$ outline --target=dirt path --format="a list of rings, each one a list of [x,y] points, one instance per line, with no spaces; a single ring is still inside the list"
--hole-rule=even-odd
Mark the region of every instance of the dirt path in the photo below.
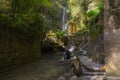
[[[42,60],[32,63],[25,65],[17,69],[7,72],[3,74],[1,74],[0,80],[57,80],[58,76],[64,73],[66,73],[66,69],[65,65],[66,66],[65,64],[61,64],[57,62],[57,58],[56,56],[52,57],[54,56],[44,56]]]

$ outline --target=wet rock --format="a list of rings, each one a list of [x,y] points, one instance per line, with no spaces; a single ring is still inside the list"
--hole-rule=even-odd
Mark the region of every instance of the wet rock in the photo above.
[[[73,76],[69,79],[72,80],[78,80],[77,76]]]
[[[63,75],[65,76],[71,76],[71,74],[70,73],[66,73],[66,74]]]
[[[34,78],[34,80],[38,80],[38,78]]]
[[[65,80],[65,77],[62,76],[57,79],[59,80]]]
[[[120,80],[120,76],[109,76],[105,78],[107,79],[105,80]]]

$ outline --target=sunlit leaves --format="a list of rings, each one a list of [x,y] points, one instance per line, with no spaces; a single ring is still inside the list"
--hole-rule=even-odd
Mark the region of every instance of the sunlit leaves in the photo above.
[[[67,31],[58,30],[57,32],[56,30],[56,35],[58,39],[59,39],[65,44],[67,44],[68,40],[68,38],[66,32]]]
[[[64,38],[62,37],[67,33],[65,31],[59,30],[56,32],[57,37],[60,39]]]
[[[92,17],[95,16],[100,13],[100,10],[98,8],[94,10],[90,10],[87,14],[88,17]]]
[[[10,10],[10,1],[8,0],[0,0],[0,12],[8,12],[6,11]]]
[[[47,0],[37,0],[39,4],[40,3],[42,3],[38,5],[42,6],[49,7],[51,6],[51,3]]]
[[[74,17],[78,15],[80,10],[79,6],[75,7],[74,7],[70,10],[72,11],[71,16]]]
[[[102,2],[99,2],[98,6],[94,9],[90,10],[91,11],[87,12],[87,15],[90,19],[90,17],[94,17],[98,15],[102,9],[103,5]]]
[[[87,20],[86,14],[88,5],[90,2],[89,0],[69,0],[69,5],[68,3],[69,9],[69,11],[71,15],[70,21],[71,20],[77,23],[79,27],[83,26],[82,27],[84,26],[85,27]]]
[[[0,24],[3,25],[5,24],[6,25],[13,27],[13,28],[21,31],[22,32],[32,36],[33,35],[41,35],[42,31],[45,27],[46,19],[43,14],[41,8],[42,7],[46,8],[45,9],[51,6],[51,3],[47,0],[0,0]]]
[[[101,11],[103,6],[102,2],[100,2],[99,1],[98,6],[94,6],[97,8],[94,8],[91,10],[87,12],[87,15],[89,19],[88,20],[87,29],[88,27],[89,34],[91,38],[92,41],[95,41],[97,38],[100,32],[101,32],[102,26],[99,25],[101,24],[98,24],[99,15]]]

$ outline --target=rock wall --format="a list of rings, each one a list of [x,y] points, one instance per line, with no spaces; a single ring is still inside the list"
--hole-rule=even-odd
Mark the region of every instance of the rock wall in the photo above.
[[[108,68],[107,71],[109,75],[120,75],[120,66],[119,68],[120,64],[120,0],[104,0],[104,46],[106,54],[106,63],[108,64]]]
[[[40,40],[35,37],[30,38],[29,36],[29,38],[26,36],[27,35],[19,31],[13,30],[15,29],[10,28],[3,26],[5,27],[0,26],[0,72],[3,68],[7,68],[11,66],[19,65],[35,60],[39,58],[40,56]]]
[[[89,40],[89,44],[87,48],[91,55],[92,55],[93,59],[95,62],[99,62],[103,64],[105,63],[104,56],[105,58],[104,49],[104,37],[103,24],[103,11],[102,9],[100,13],[96,19],[96,21],[95,19],[93,23],[96,23],[92,26],[97,25],[100,27],[100,30],[97,36],[95,41],[93,41]]]

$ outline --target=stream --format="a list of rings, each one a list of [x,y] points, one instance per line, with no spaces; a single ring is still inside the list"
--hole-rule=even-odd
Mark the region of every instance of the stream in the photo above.
[[[10,71],[0,74],[0,80],[58,80],[56,79],[60,76],[58,75],[61,75],[67,72],[66,69],[67,64],[64,64],[58,63],[58,59],[60,58],[58,54],[53,55],[49,54],[51,55],[43,55],[41,60],[39,60],[39,61],[28,64],[27,64],[16,69],[14,69]]]
[[[52,55],[54,54],[43,55],[40,60],[36,61],[38,62],[33,62],[17,68],[4,73],[1,73],[0,76],[0,80],[107,80],[105,79],[106,75],[105,72],[95,71],[84,71],[82,75],[78,78],[75,76],[70,74],[69,72],[70,68],[70,64],[68,63],[61,63],[58,61],[61,57],[61,53],[57,54]],[[99,66],[98,68],[102,65],[96,64],[93,62],[91,62],[87,56],[81,56],[80,58],[83,63],[89,67],[96,69],[97,66]],[[107,79],[110,80],[120,80],[120,78],[116,79],[115,78],[111,79]]]

